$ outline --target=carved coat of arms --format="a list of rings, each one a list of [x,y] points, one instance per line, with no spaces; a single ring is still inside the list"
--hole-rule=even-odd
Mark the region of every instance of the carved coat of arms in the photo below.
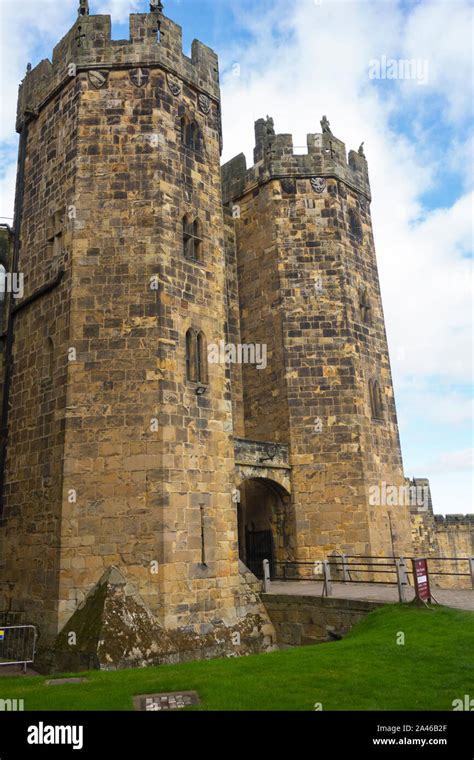
[[[338,193],[340,197],[345,199],[347,196],[346,188],[342,182],[338,182]]]
[[[322,177],[312,177],[310,181],[311,183],[312,188],[314,192],[320,193],[324,192],[324,191],[326,187],[326,179]]]
[[[149,70],[139,67],[130,71],[130,79],[133,84],[137,87],[141,87],[147,84],[149,80]]]
[[[181,91],[181,82],[177,77],[172,74],[168,73],[167,78],[168,86],[173,96],[176,97],[180,95]]]
[[[206,114],[205,115],[209,114],[211,107],[211,102],[209,98],[209,97],[202,93],[199,93],[198,97],[198,101],[199,107],[202,113]]]
[[[281,180],[281,187],[284,193],[290,194],[295,193],[296,189],[295,181],[294,180],[289,178],[286,178]]]
[[[108,71],[92,70],[88,72],[88,78],[90,83],[92,87],[96,89],[100,89],[105,86],[108,80]]]

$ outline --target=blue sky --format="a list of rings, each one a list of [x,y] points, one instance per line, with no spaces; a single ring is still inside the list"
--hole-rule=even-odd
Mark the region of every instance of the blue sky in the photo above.
[[[319,118],[327,113],[334,133],[353,149],[364,139],[373,193],[372,212],[406,475],[431,478],[435,512],[472,512],[472,166],[472,3],[467,0],[423,0],[419,2],[310,0],[165,0],[165,14],[182,26],[185,53],[195,37],[214,48],[220,57],[224,124],[224,161],[243,150],[251,161],[254,119],[271,114],[278,132],[293,132],[295,145],[305,145],[307,133],[319,131]],[[0,216],[11,216],[17,138],[14,133],[14,105],[17,86],[28,60],[35,64],[43,57],[51,57],[52,47],[76,19],[77,0],[0,0],[2,30],[1,81],[3,96],[0,136]],[[148,11],[148,3],[135,0],[90,0],[91,13],[112,12],[114,38],[128,38],[128,13]],[[409,59],[426,66],[427,80],[420,84],[415,78],[371,79],[368,74],[370,62]]]

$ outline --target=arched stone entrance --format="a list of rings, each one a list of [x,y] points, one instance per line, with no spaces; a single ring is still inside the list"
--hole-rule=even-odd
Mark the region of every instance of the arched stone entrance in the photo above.
[[[263,559],[269,559],[273,575],[278,569],[277,562],[292,558],[294,549],[294,522],[292,514],[290,493],[279,482],[263,477],[251,477],[241,481],[239,486],[238,521],[239,557],[257,577],[263,577]]]

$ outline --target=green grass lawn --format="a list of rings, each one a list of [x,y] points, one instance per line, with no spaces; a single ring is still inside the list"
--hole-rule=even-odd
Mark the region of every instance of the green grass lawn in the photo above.
[[[110,672],[92,671],[82,675],[89,679],[89,683],[46,687],[47,677],[0,677],[0,699],[23,698],[26,710],[132,710],[132,695],[183,690],[198,690],[202,703],[199,710],[314,710],[315,703],[321,702],[324,710],[452,710],[452,701],[468,694],[474,697],[474,613],[439,607],[427,609],[408,606],[390,605],[372,612],[341,641],[252,656]],[[396,645],[398,632],[405,633],[405,645]]]

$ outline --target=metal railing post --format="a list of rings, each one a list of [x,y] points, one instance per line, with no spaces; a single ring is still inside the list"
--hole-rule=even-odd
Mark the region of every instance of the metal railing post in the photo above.
[[[471,576],[471,581],[472,587],[474,590],[474,556],[470,556],[469,559],[470,570]]]
[[[264,584],[264,593],[268,593],[270,589],[270,565],[269,560],[265,559],[263,562]]]
[[[342,556],[343,582],[347,582],[350,581],[349,566],[348,559],[347,561],[347,557],[344,553]]]
[[[332,586],[331,577],[330,564],[328,560],[324,560],[323,563],[324,585],[323,588],[323,595],[328,596],[332,596]]]
[[[408,601],[408,596],[407,592],[408,588],[408,575],[406,562],[404,558],[400,557],[396,562],[397,581],[399,596],[399,601],[404,602]]]

